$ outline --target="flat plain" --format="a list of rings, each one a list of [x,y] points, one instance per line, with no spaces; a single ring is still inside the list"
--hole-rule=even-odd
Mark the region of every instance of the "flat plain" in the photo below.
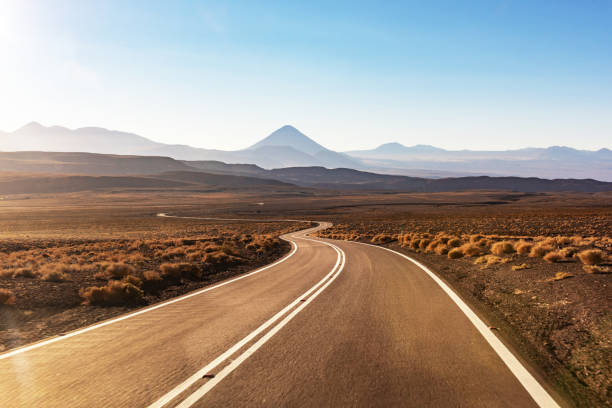
[[[291,247],[278,236],[310,225],[307,221],[332,221],[334,225],[318,234],[323,237],[388,246],[421,261],[443,278],[504,340],[529,365],[577,407],[611,404],[610,337],[612,326],[610,290],[612,241],[612,194],[514,193],[491,191],[456,193],[358,193],[315,190],[240,193],[136,191],[116,189],[99,192],[5,196],[0,203],[0,287],[5,295],[0,332],[0,347],[5,350],[52,336],[185,293],[271,262],[287,253]],[[159,212],[186,217],[257,219],[261,222],[158,217]],[[285,223],[282,219],[303,220]]]

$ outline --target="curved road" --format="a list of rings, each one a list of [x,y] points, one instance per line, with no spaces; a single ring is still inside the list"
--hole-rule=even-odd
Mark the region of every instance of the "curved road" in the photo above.
[[[0,407],[225,407],[229,406],[310,407],[344,406],[473,407],[556,407],[555,401],[477,317],[430,271],[401,254],[370,245],[313,238],[306,235],[331,225],[325,224],[283,237],[292,243],[292,251],[284,258],[268,266],[172,300],[48,340],[0,354]]]

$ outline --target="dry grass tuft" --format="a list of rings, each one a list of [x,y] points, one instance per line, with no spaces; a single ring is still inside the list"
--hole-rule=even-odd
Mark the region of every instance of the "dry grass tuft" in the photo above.
[[[452,248],[456,248],[461,246],[462,245],[462,241],[460,239],[456,238],[453,238],[448,240],[447,245]]]
[[[525,263],[522,264],[518,265],[514,265],[512,266],[512,270],[516,271],[521,270],[527,269],[531,267]]]
[[[515,242],[514,248],[517,253],[521,255],[526,255],[530,253],[532,249],[533,245],[530,243],[524,240],[519,240],[516,244]]]
[[[513,246],[512,242],[508,241],[500,241],[502,242],[497,242],[492,245],[491,248],[491,253],[498,256],[502,256],[506,254],[510,254],[515,252],[514,246]]]
[[[591,274],[607,274],[612,273],[612,268],[608,267],[604,267],[597,265],[583,265],[583,270],[588,273]]]
[[[0,305],[12,305],[14,304],[16,299],[14,294],[9,290],[0,288]]]
[[[564,258],[560,253],[559,251],[554,251],[546,254],[543,258],[546,262],[553,263],[559,262],[563,260]]]
[[[130,265],[129,265],[122,262],[118,263],[112,263],[104,266],[104,272],[108,278],[113,279],[121,279],[126,276],[134,273],[135,269]]]
[[[142,303],[143,299],[143,291],[131,283],[112,280],[105,286],[101,287],[91,287],[81,290],[80,293],[86,304],[104,306],[115,306],[132,305]]]
[[[589,250],[585,250],[577,254],[577,256],[583,264],[588,265],[596,265],[604,262],[605,258],[603,251],[596,249],[591,249]]]
[[[481,250],[479,246],[469,243],[463,244],[460,248],[464,256],[472,257],[481,255]]]
[[[462,248],[452,248],[448,253],[448,258],[451,259],[458,259],[463,257],[464,255],[462,250],[460,249]]]
[[[529,252],[529,257],[535,258],[539,257],[543,257],[548,253],[552,251],[553,251],[553,247],[547,244],[543,244],[539,243],[534,246],[531,249],[530,254]]]
[[[25,268],[19,268],[12,274],[13,278],[24,277],[22,278],[27,278],[31,279],[39,277],[39,273],[34,271],[30,268],[23,267]]]
[[[557,281],[573,277],[575,276],[567,272],[557,272],[554,277],[548,279],[546,280],[550,282]]]

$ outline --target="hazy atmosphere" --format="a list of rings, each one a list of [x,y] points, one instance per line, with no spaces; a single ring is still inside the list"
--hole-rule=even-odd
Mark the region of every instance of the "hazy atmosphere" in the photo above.
[[[610,146],[612,131],[612,3],[606,1],[578,2],[565,1],[377,2],[228,2],[214,1],[174,2],[150,1],[0,0],[0,90],[0,130],[13,131],[31,121],[70,127],[98,126],[136,133],[158,142],[187,144],[197,147],[231,150],[244,148],[283,125],[291,124],[332,150],[371,149],[384,142],[398,142],[408,145],[423,143],[449,149],[500,149],[562,145],[593,150]]]

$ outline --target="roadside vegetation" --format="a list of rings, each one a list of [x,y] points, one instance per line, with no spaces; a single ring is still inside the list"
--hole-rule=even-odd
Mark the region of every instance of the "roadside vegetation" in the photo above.
[[[0,239],[0,351],[79,327],[132,309],[161,301],[269,263],[288,252],[290,245],[278,237],[282,234],[305,226],[299,223],[214,223],[194,220],[187,222],[167,219],[168,227],[157,234],[147,233],[146,238],[92,239]],[[185,228],[176,228],[178,222]]]
[[[612,300],[609,293],[612,282],[612,215],[608,209],[586,218],[579,208],[572,214],[552,215],[558,211],[553,208],[536,216],[532,213],[497,214],[493,211],[469,209],[464,213],[451,209],[417,213],[402,213],[392,209],[374,214],[362,214],[353,221],[341,216],[332,228],[318,233],[321,237],[382,245],[398,250],[428,265],[450,284],[469,304],[517,350],[545,372],[559,391],[579,407],[612,406],[612,346],[609,341],[612,330]]]

